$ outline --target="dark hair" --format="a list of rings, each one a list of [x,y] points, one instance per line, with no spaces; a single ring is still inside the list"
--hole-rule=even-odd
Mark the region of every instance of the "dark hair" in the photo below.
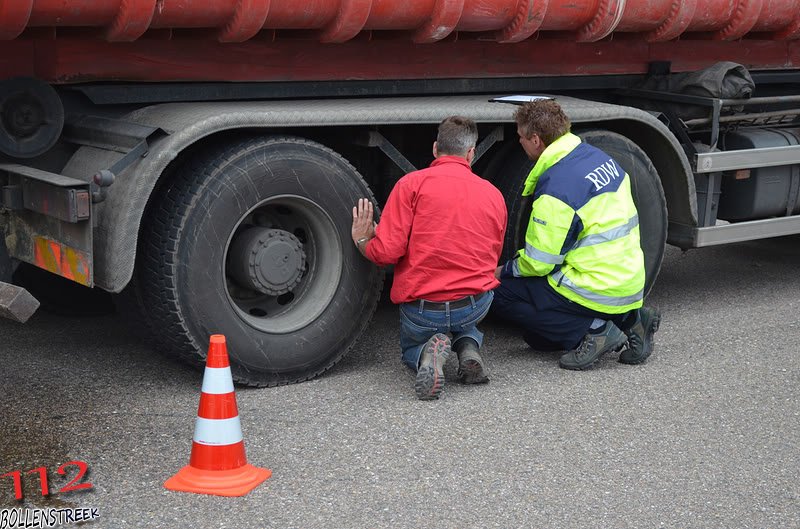
[[[542,99],[524,103],[514,112],[514,119],[526,138],[530,138],[535,134],[539,136],[545,145],[549,145],[558,138],[570,131],[571,123],[559,104],[554,99]]]
[[[451,116],[443,120],[439,125],[437,139],[437,150],[440,155],[450,155],[465,156],[469,150],[476,145],[478,137],[477,126],[473,120],[460,116]]]

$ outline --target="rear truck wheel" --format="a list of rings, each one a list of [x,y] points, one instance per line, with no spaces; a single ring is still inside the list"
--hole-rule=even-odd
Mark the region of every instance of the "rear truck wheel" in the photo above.
[[[308,380],[333,367],[364,331],[376,307],[383,282],[383,271],[361,256],[351,240],[351,209],[359,197],[373,197],[359,173],[342,156],[319,144],[290,136],[247,140],[195,159],[183,167],[161,192],[148,213],[141,237],[140,253],[134,287],[156,341],[162,348],[193,364],[203,365],[210,334],[225,334],[234,381],[251,386],[272,386]]]
[[[650,291],[658,275],[665,251],[668,221],[665,197],[657,171],[644,151],[629,139],[619,134],[602,130],[589,130],[577,133],[584,141],[602,150],[618,161],[631,177],[633,193],[639,216],[641,245],[645,258],[645,295]],[[532,196],[521,196],[525,181],[533,165],[520,146],[507,154],[507,160],[500,171],[497,185],[506,198],[509,219],[504,244],[503,261],[513,258],[519,248],[523,247],[532,205]]]

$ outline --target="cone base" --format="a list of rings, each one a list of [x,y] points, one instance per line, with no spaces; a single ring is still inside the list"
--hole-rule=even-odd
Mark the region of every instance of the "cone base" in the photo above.
[[[243,496],[271,476],[271,470],[260,468],[247,464],[236,469],[215,471],[211,470],[204,470],[189,466],[184,467],[164,483],[164,487],[170,490],[222,496]]]

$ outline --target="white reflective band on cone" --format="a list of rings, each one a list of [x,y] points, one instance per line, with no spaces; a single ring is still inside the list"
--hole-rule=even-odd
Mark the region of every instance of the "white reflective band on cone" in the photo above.
[[[234,391],[230,367],[218,368],[206,367],[204,373],[201,391],[207,394],[226,394]]]
[[[239,415],[229,419],[208,419],[197,417],[193,440],[199,444],[208,445],[229,445],[237,443],[243,440],[241,429]]]

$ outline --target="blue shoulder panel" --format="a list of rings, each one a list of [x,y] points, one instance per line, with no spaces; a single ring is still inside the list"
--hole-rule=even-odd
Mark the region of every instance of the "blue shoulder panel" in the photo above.
[[[544,194],[557,198],[577,211],[594,197],[603,193],[617,191],[625,176],[625,171],[616,161],[603,151],[585,143],[581,144],[542,174],[537,184],[533,200]]]

